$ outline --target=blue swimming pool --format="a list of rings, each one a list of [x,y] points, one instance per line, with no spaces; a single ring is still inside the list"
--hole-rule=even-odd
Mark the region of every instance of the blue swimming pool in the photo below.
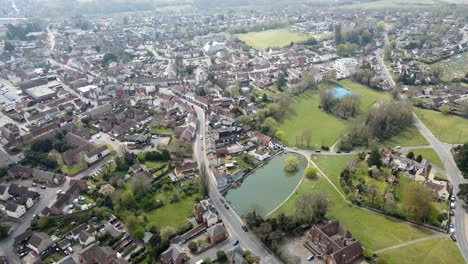
[[[351,91],[343,87],[336,85],[338,86],[333,87],[332,90],[333,95],[337,98],[341,98],[343,97],[351,94]]]

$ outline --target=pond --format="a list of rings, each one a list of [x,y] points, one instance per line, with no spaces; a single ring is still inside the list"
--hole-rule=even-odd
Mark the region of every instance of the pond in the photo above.
[[[341,98],[351,94],[351,91],[343,87],[337,85],[332,88],[332,92],[335,98]]]
[[[288,198],[288,196],[292,193],[299,183],[302,177],[304,169],[307,167],[307,160],[301,155],[293,153],[287,153],[278,155],[248,176],[244,180],[240,187],[229,190],[226,199],[237,213],[241,215],[253,209],[260,214],[264,216],[272,211]],[[299,170],[293,173],[289,173],[284,170],[284,160],[290,156],[296,156],[300,161]]]

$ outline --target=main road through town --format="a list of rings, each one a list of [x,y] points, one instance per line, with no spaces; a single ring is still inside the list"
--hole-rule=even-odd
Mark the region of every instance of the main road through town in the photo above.
[[[205,166],[209,177],[209,191],[211,199],[216,207],[220,217],[223,221],[226,227],[230,232],[230,236],[234,239],[239,239],[241,247],[249,250],[254,254],[260,257],[261,259],[260,263],[282,263],[273,253],[269,251],[261,241],[256,237],[254,233],[250,231],[246,232],[242,229],[244,222],[233,209],[226,209],[224,205],[221,201],[223,198],[216,186],[216,181],[209,168],[209,164],[204,149],[202,150],[203,143],[206,138],[206,126],[205,113],[203,109],[191,103],[195,110],[199,121],[199,134],[197,135],[194,147],[199,166]],[[203,140],[199,137],[203,135]]]

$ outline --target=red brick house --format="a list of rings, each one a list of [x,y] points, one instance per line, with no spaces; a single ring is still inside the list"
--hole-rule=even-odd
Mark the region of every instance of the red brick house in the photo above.
[[[209,227],[206,231],[208,236],[211,244],[216,244],[220,242],[225,240],[228,236],[227,232],[223,224],[221,223]]]
[[[179,245],[175,244],[171,244],[168,249],[161,254],[161,258],[160,259],[162,264],[179,264],[184,263],[187,257],[186,253],[183,250]]]

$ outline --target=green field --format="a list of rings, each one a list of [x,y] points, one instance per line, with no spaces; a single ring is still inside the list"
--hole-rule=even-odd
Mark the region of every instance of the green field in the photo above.
[[[372,89],[368,87],[348,79],[337,82],[344,87],[357,94],[361,95],[361,102],[360,111],[366,111],[370,105],[377,101],[384,101],[388,102],[392,101],[392,97],[390,93]]]
[[[396,263],[417,264],[421,263],[430,264],[440,264],[445,263],[449,264],[465,263],[465,262],[456,244],[448,238],[441,238],[435,238],[419,242],[399,248],[383,252],[377,255],[383,260],[377,263]]]
[[[440,112],[415,107],[414,110],[415,113],[419,118],[431,131],[438,139],[446,143],[464,143],[464,141],[468,135],[468,120],[461,117],[450,115],[445,115]]]
[[[430,145],[427,141],[417,129],[415,126],[411,126],[397,135],[388,140],[384,141],[381,145],[384,147],[392,147],[392,148],[396,146],[421,146]]]
[[[412,149],[408,150],[411,151],[414,153],[415,157],[419,155],[422,155],[423,158],[435,164],[435,165],[443,170],[445,170],[445,168],[440,158],[436,152],[433,148],[428,148],[426,149]]]
[[[306,129],[310,129],[312,134],[311,143],[311,148],[320,148],[321,145],[331,146],[336,142],[347,127],[347,122],[343,120],[340,120],[333,115],[324,112],[318,108],[319,104],[319,94],[309,91],[300,96],[293,98],[291,104],[291,113],[283,120],[279,123],[279,130],[284,132],[285,136],[281,140],[285,143],[291,146],[296,145],[296,136],[298,136]],[[301,146],[301,141],[299,138],[297,144]]]
[[[278,209],[275,214],[282,212],[289,214],[294,214],[294,204],[297,197],[303,193],[312,193],[323,192],[327,193],[331,205],[328,212],[328,218],[340,220],[357,239],[359,239],[363,246],[366,254],[372,254],[374,251],[430,235],[430,232],[409,225],[405,223],[388,218],[376,213],[347,204],[343,199],[331,185],[331,184],[322,177],[318,180],[304,180],[297,190],[297,195],[293,196]],[[333,179],[338,179],[338,174],[346,165],[347,161],[355,158],[355,155],[349,155],[347,159],[342,156],[327,156],[314,158],[314,161],[323,172]],[[404,258],[399,261],[391,263],[403,263]]]
[[[257,32],[251,32],[243,34],[238,34],[236,35],[240,40],[244,42],[249,46],[259,50],[268,48],[273,47],[283,47],[288,45],[292,42],[300,42],[308,39],[309,36],[297,32],[293,32],[286,28],[276,29]]]

